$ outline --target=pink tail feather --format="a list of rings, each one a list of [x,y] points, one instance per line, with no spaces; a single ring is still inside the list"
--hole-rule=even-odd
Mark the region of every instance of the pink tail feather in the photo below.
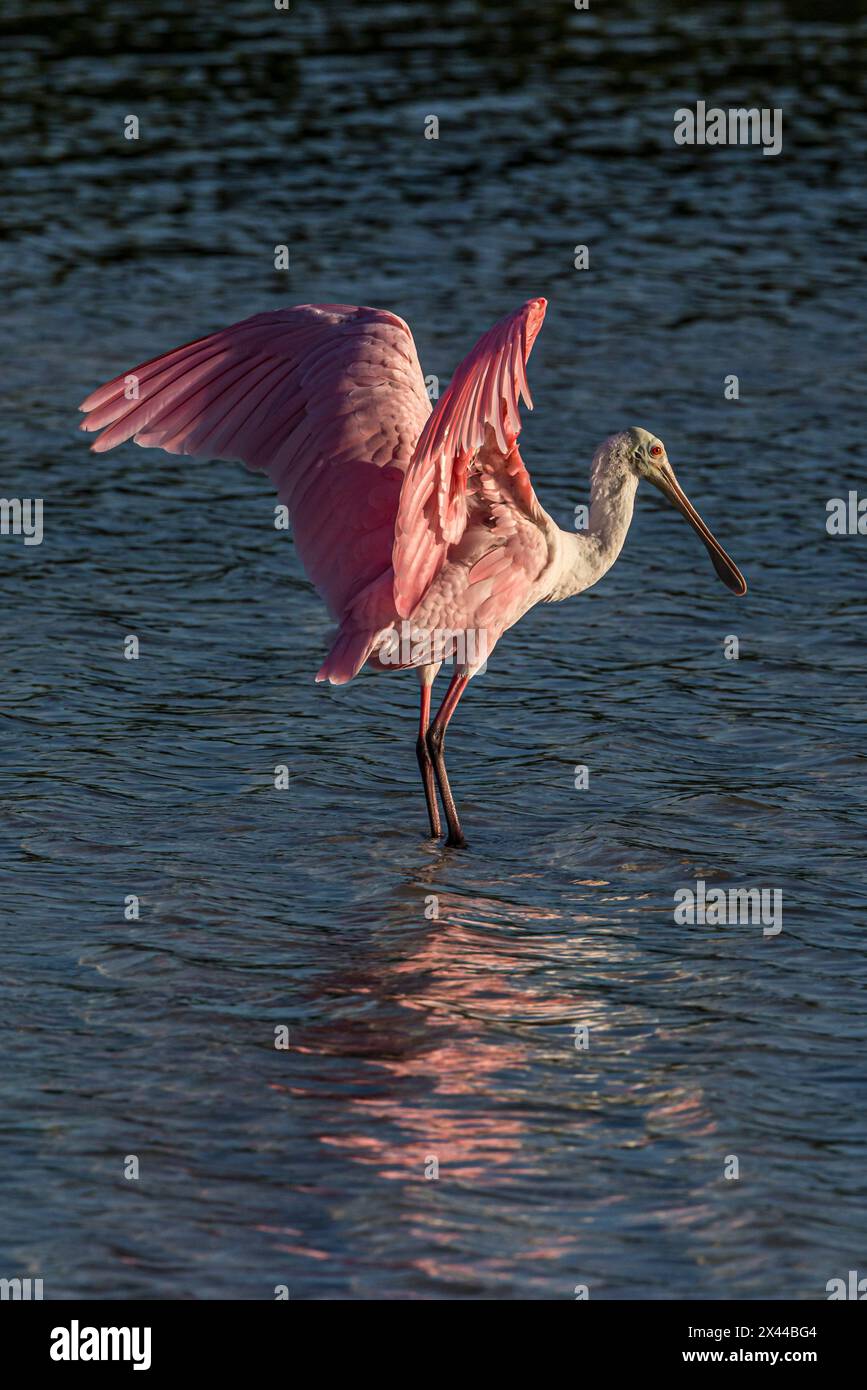
[[[367,660],[372,650],[383,633],[378,631],[372,633],[368,630],[345,630],[341,628],[338,633],[326,659],[314,678],[318,682],[328,681],[336,685],[347,683],[355,676]]]

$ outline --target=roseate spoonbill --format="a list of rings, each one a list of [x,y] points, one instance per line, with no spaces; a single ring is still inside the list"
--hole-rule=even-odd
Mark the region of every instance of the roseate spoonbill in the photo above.
[[[524,368],[546,312],[547,301],[537,297],[484,333],[432,410],[411,333],[404,320],[385,310],[343,305],[304,305],[260,314],[166,353],[107,383],[84,400],[82,429],[101,432],[91,448],[100,453],[129,439],[178,454],[240,460],[270,477],[288,511],[302,564],[339,625],[317,680],[346,683],[366,664],[381,670],[416,667],[422,689],[417,751],[432,835],[441,834],[436,785],[445,810],[449,845],[465,844],[444,761],[444,735],[462,694],[501,636],[538,602],[563,600],[594,585],[617,559],[630,524],[636,490],[642,477],[653,483],[687,518],[705,544],[719,578],[736,594],[746,593],[746,581],[682,492],[661,441],[645,429],[631,428],[607,438],[593,455],[588,529],[578,534],[561,530],[541,507],[518,449],[519,397],[532,407]],[[444,660],[454,657],[454,673],[436,717],[430,721],[432,683]]]

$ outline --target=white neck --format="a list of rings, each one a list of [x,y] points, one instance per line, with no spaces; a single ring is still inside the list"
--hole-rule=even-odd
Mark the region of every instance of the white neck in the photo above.
[[[589,527],[584,532],[572,533],[558,529],[558,551],[554,585],[548,597],[550,601],[557,601],[579,593],[595,584],[615,562],[623,546],[632,519],[634,500],[639,480],[630,465],[618,435],[604,442],[594,456],[591,472]]]

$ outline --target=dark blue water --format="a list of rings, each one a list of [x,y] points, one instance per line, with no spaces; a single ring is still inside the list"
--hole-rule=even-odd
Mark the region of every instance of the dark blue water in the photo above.
[[[299,4],[66,3],[8,0],[0,26],[3,305],[1,495],[44,499],[44,543],[0,536],[2,1026],[0,1275],[43,1277],[46,1297],[271,1298],[280,1283],[296,1298],[568,1298],[584,1283],[593,1298],[825,1297],[825,1283],[865,1257],[865,538],[827,536],[826,500],[866,486],[864,457],[865,5],[601,3],[582,15],[565,3]],[[75,430],[77,402],[106,377],[259,309],[312,300],[379,304],[411,322],[424,370],[443,382],[482,331],[533,294],[551,301],[529,373],[536,406],[521,448],[544,505],[568,527],[598,441],[633,422],[660,434],[684,485],[750,581],[746,600],[726,593],[691,530],[644,487],[624,555],[596,591],[532,613],[506,637],[464,701],[449,736],[450,766],[471,849],[449,852],[429,842],[414,753],[415,677],[365,675],[341,690],[313,685],[330,626],[274,516],[266,482],[229,463],[198,463],[129,446],[96,458]],[[783,153],[674,146],[673,111],[696,101],[783,108]],[[675,924],[673,893],[701,877],[708,885],[781,889],[784,928]],[[274,245],[289,246],[290,271],[274,272]],[[590,270],[573,269],[574,245],[590,246]],[[140,116],[140,140],[122,138],[128,113]],[[122,659],[128,633],[140,637],[140,660]],[[439,115],[440,140],[423,139],[426,115]],[[739,376],[740,400],[723,399],[727,374]],[[589,1049],[575,1050],[574,1025],[589,1026]],[[591,769],[588,790],[574,789],[575,765]]]

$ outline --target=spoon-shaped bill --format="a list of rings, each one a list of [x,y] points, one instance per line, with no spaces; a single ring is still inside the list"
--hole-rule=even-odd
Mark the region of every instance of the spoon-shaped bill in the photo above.
[[[703,521],[681,488],[669,464],[650,478],[663,494],[687,519],[701,538],[708,551],[717,574],[724,584],[734,593],[742,597],[747,591],[747,585],[740,571]]]

